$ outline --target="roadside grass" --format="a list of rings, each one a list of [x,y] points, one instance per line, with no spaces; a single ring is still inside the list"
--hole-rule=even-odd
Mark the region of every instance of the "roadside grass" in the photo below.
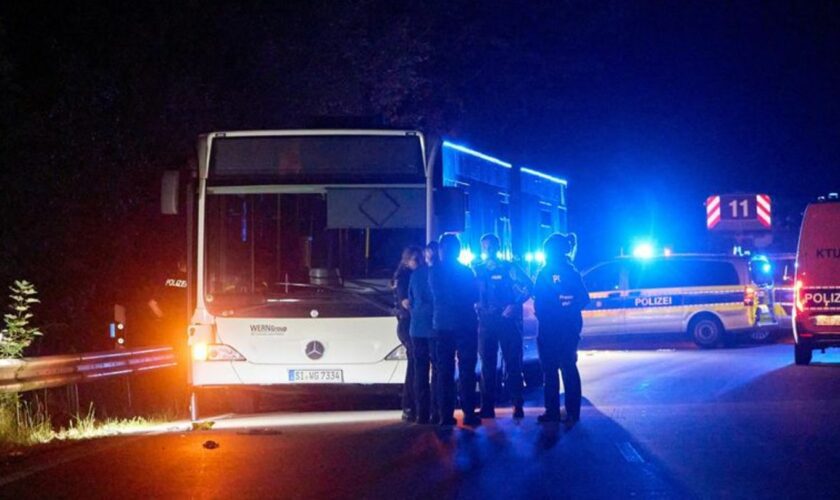
[[[171,420],[167,415],[148,417],[114,418],[97,418],[92,403],[86,413],[72,417],[67,425],[55,429],[47,412],[42,405],[10,400],[0,401],[0,450],[5,450],[60,441],[72,441],[148,431]]]

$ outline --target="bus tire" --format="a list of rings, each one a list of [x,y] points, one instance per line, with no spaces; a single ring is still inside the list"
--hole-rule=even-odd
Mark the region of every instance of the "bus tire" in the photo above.
[[[795,364],[802,366],[809,365],[812,359],[812,349],[808,347],[798,344],[794,344],[794,350]]]
[[[726,333],[722,324],[718,318],[710,314],[700,314],[691,320],[688,327],[688,333],[696,344],[700,347],[705,349],[714,348],[720,343]]]

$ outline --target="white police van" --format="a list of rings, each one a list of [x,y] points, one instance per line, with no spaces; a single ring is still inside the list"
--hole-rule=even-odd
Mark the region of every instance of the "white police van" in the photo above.
[[[767,279],[760,277],[769,270],[764,262],[723,255],[675,255],[645,258],[619,258],[597,265],[584,273],[583,278],[592,299],[584,311],[583,336],[686,332],[700,347],[711,348],[736,335],[749,335],[755,340],[766,340],[778,326],[773,307],[772,276]]]
[[[840,202],[835,195],[826,202],[810,204],[806,209],[801,229],[797,254],[796,277],[794,288],[793,330],[795,342],[795,362],[799,365],[806,365],[811,362],[813,350],[840,346]]]

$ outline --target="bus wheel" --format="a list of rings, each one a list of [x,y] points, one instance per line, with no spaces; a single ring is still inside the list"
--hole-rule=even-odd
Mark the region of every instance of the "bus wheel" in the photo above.
[[[812,359],[812,349],[808,347],[798,344],[794,344],[795,364],[798,365],[809,365]]]
[[[721,340],[724,334],[724,329],[721,323],[716,317],[707,314],[695,317],[689,324],[688,331],[695,343],[702,348],[713,348],[717,346]]]

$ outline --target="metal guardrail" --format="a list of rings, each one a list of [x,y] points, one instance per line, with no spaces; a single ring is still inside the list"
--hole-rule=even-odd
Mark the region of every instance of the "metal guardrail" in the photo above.
[[[19,359],[0,359],[0,392],[21,392],[87,382],[103,378],[124,375],[175,366],[177,361],[172,347],[162,346],[77,354],[48,356]]]

